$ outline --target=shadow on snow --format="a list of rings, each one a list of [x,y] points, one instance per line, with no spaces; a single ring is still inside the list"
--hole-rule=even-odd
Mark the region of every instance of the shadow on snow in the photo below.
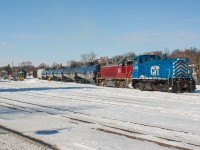
[[[68,130],[68,131],[72,129],[71,127],[69,128],[63,128],[59,129],[47,130],[40,130],[35,132],[36,134],[45,135],[50,135],[59,133],[59,131],[64,130]]]
[[[194,94],[195,93],[200,93],[200,90],[195,90]]]
[[[0,89],[0,92],[20,92],[35,91],[40,91],[55,90],[66,90],[81,89],[87,89],[85,88],[90,89],[94,89],[94,87],[39,87],[35,88],[9,88],[5,89],[7,88],[3,89]]]

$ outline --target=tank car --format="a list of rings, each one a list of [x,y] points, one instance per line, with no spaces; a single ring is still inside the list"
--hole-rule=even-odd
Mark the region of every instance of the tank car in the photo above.
[[[112,61],[107,61],[106,65],[105,66],[101,66],[101,68],[97,78],[97,85],[109,86],[120,87],[126,87],[131,83],[132,77],[132,71],[133,69],[132,64],[132,60],[126,59],[128,58],[124,58],[115,63],[110,62]]]
[[[99,64],[95,64],[95,65],[90,66],[86,68],[86,75],[85,79],[90,83],[96,83],[97,76],[99,71],[100,71],[100,65]]]
[[[76,68],[72,68],[66,67],[65,69],[64,67],[63,74],[63,81],[68,82],[73,82],[75,77]]]
[[[56,68],[58,69],[54,69],[54,73],[53,80],[59,81],[63,80],[63,72],[64,68]]]
[[[48,76],[47,77],[47,73],[49,69],[50,68],[48,68],[44,69],[41,73],[42,75],[42,79],[45,80],[46,80]]]
[[[189,59],[187,58],[174,58],[168,59],[165,54],[161,60],[160,57],[156,55],[141,55],[134,58],[133,59],[132,84],[133,88],[137,88],[141,90],[146,90],[167,91],[171,91],[175,93],[187,91],[189,92],[193,92],[196,88],[196,84],[194,79],[189,71],[188,67],[188,63]]]
[[[55,68],[51,68],[47,70],[46,73],[46,79],[51,80],[53,80],[55,78],[54,75]]]
[[[76,69],[75,74],[75,81],[79,83],[94,83],[96,82],[96,78],[98,73],[100,69],[100,65],[98,64],[91,64],[93,65],[85,66],[81,66]]]

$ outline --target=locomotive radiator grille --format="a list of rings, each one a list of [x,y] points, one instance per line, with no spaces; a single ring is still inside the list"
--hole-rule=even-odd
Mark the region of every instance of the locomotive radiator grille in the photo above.
[[[187,77],[188,67],[187,62],[184,60],[176,60],[173,64],[173,78],[186,78]]]

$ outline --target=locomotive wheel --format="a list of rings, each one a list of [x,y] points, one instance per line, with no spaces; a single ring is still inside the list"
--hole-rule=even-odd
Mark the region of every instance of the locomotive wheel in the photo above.
[[[132,85],[133,89],[137,89],[137,86],[136,82],[132,81]]]
[[[172,88],[172,92],[175,93],[179,93],[180,91],[180,85],[176,82],[175,82]]]
[[[190,84],[189,92],[191,92],[191,93],[195,91],[196,87],[196,85],[195,81],[191,81],[193,82]]]
[[[142,92],[144,89],[144,85],[145,87],[144,83],[140,83],[139,86],[140,84],[139,88]]]
[[[136,84],[132,84],[133,89],[137,89],[137,88]]]
[[[159,88],[158,84],[154,83],[151,83],[151,86],[152,90],[157,91],[158,91]]]
[[[172,92],[175,93],[177,93],[177,84],[175,83],[172,88]]]
[[[115,87],[119,88],[120,86],[120,81],[115,81]]]
[[[120,87],[123,88],[125,87],[125,82],[123,81],[120,82]]]

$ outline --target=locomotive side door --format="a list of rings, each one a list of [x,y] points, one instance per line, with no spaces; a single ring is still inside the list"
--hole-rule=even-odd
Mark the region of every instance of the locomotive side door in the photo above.
[[[138,80],[139,76],[139,57],[137,57],[133,59],[133,67],[132,78],[137,78]]]

